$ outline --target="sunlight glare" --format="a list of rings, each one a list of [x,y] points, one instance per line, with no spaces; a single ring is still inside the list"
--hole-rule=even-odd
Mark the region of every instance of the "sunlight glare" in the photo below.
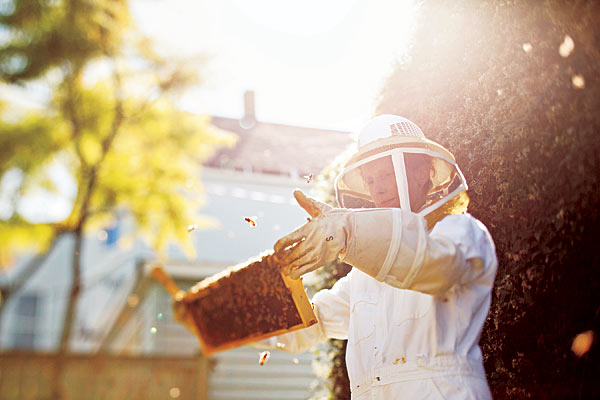
[[[560,46],[559,49],[559,53],[561,57],[565,58],[569,56],[574,49],[574,42],[572,38],[568,35],[566,35],[563,42]]]
[[[416,9],[413,0],[374,2],[345,1],[284,3],[273,0],[246,2],[239,0],[225,0],[221,2],[200,2],[189,0],[156,0],[150,3],[138,0],[133,3],[133,14],[142,30],[180,55],[201,53],[207,55],[209,59],[202,68],[205,84],[199,89],[190,91],[181,99],[181,107],[192,112],[240,118],[243,113],[242,93],[250,88],[256,92],[256,117],[263,121],[336,129],[349,129],[361,124],[372,115],[379,90],[400,56],[406,53],[414,26]]]
[[[588,330],[577,335],[573,340],[571,350],[577,357],[581,357],[587,353],[590,349],[594,341],[594,333],[592,330]]]
[[[577,75],[572,76],[572,85],[577,89],[581,89],[585,88],[585,80],[583,76],[579,74]]]
[[[17,211],[26,219],[32,222],[38,223],[59,222],[68,217],[71,212],[77,189],[76,183],[74,178],[70,173],[67,167],[57,159],[50,163],[46,170],[49,179],[55,186],[56,190],[52,191],[38,185],[31,188],[22,198],[17,207]]]

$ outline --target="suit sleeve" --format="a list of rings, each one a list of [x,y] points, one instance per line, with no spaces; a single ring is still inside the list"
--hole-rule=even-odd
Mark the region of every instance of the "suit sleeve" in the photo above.
[[[399,209],[373,209],[356,211],[350,238],[343,260],[378,280],[399,288],[413,290],[433,295],[439,295],[456,285],[482,280],[486,284],[492,284],[497,264],[494,247],[488,232],[481,223],[468,215],[451,215],[438,222],[431,232],[427,231],[425,219],[419,215]]]

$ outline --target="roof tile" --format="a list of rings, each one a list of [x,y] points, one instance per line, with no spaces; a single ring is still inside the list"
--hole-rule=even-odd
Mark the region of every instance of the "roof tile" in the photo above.
[[[295,126],[263,122],[257,121],[250,129],[244,129],[240,124],[240,120],[235,118],[213,117],[211,123],[221,129],[235,133],[239,138],[234,148],[220,149],[205,165],[210,167],[231,169],[281,175],[301,176],[311,174],[316,175],[329,164],[353,142],[352,135],[348,132]]]

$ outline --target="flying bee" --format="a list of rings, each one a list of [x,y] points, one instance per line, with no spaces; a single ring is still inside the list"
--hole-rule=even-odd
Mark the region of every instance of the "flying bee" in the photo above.
[[[270,352],[269,351],[265,351],[260,354],[259,363],[260,366],[264,365],[268,360],[270,356]]]
[[[196,224],[192,224],[187,227],[187,231],[190,232],[191,232],[198,228],[198,225]]]

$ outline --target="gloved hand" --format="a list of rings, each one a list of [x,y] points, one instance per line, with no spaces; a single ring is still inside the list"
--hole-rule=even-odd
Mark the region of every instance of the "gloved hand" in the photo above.
[[[282,272],[294,279],[298,279],[302,275],[312,271],[337,259],[339,255],[345,251],[350,235],[353,218],[352,210],[342,209],[336,209],[308,197],[299,190],[295,190],[294,195],[299,205],[307,211],[313,218],[298,229],[277,241],[274,246],[275,253],[282,265]]]

